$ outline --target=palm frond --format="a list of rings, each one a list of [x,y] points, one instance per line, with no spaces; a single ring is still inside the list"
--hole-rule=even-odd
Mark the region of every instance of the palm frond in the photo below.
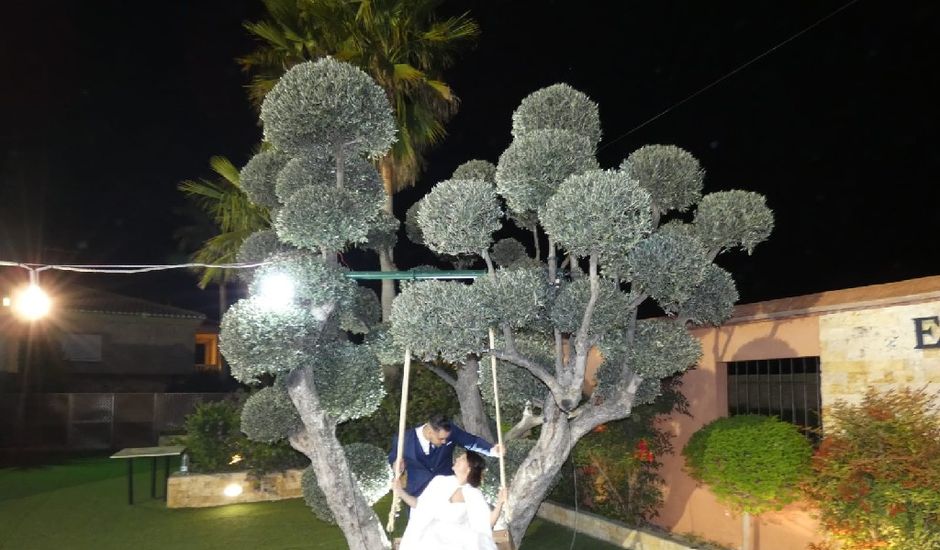
[[[210,158],[209,163],[212,170],[217,174],[233,185],[240,187],[240,182],[239,169],[233,164],[231,160],[223,156],[214,156]]]

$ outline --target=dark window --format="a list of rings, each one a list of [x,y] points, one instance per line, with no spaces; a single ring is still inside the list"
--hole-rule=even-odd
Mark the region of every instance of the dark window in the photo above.
[[[802,357],[796,358],[727,362],[729,415],[752,414],[774,416],[798,426],[814,439],[818,438],[818,432],[821,428],[820,357]]]
[[[196,343],[195,346],[195,357],[194,357],[196,365],[202,365],[206,364],[207,358],[207,348],[206,344],[202,343]]]

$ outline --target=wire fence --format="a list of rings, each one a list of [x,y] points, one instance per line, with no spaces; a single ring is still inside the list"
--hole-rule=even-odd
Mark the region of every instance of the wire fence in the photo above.
[[[229,399],[232,394],[222,393],[45,393],[27,395],[24,403],[21,394],[0,394],[0,448],[8,448],[21,445],[30,449],[69,450],[96,450],[155,445],[160,435],[181,433],[185,419],[199,403]],[[18,430],[17,421],[20,416],[20,407],[24,407],[22,431]]]

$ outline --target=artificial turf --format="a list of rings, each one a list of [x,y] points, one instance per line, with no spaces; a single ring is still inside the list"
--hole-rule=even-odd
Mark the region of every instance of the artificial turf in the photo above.
[[[307,549],[340,550],[346,548],[345,540],[337,527],[318,521],[300,499],[196,509],[167,509],[163,501],[149,498],[149,462],[135,462],[135,505],[127,505],[125,462],[103,458],[67,459],[51,466],[0,468],[0,549],[6,550],[215,549]],[[522,550],[612,549],[618,548],[579,534],[573,539],[571,530],[536,519],[527,534]],[[375,506],[381,517],[387,516],[388,497]]]

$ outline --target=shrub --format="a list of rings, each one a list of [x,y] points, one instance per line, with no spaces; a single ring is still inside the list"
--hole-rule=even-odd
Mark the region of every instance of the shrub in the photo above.
[[[237,451],[237,440],[239,436],[239,413],[237,407],[227,401],[218,402],[200,403],[186,419],[185,424],[187,433],[186,444],[193,471],[204,472],[217,472],[233,470],[237,468],[229,465],[232,457]]]
[[[901,389],[880,394],[870,389],[860,404],[836,403],[830,413],[832,427],[825,436],[812,461],[814,476],[805,486],[808,494],[820,511],[820,519],[834,541],[846,549],[885,548],[895,550],[940,549],[940,413],[930,400],[938,398],[922,390]]]
[[[693,478],[708,485],[718,499],[736,510],[754,514],[780,508],[798,497],[798,484],[808,472],[812,448],[796,426],[772,417],[752,415],[741,415],[717,419],[693,434],[683,451],[688,469]]]
[[[688,471],[693,478],[708,485],[719,501],[742,513],[742,537],[744,550],[751,549],[750,517],[772,509],[777,509],[798,498],[797,486],[806,476],[812,451],[810,444],[795,425],[784,422],[774,417],[742,415],[717,419],[694,433],[683,450]]]
[[[191,468],[194,472],[210,473],[243,470],[248,470],[251,476],[258,477],[269,472],[293,468],[300,468],[309,464],[309,460],[284,442],[273,444],[251,441],[240,432],[240,411],[238,406],[227,401],[198,404],[193,413],[187,417],[185,424],[187,432],[185,439]],[[236,455],[242,458],[238,461],[232,461]]]

